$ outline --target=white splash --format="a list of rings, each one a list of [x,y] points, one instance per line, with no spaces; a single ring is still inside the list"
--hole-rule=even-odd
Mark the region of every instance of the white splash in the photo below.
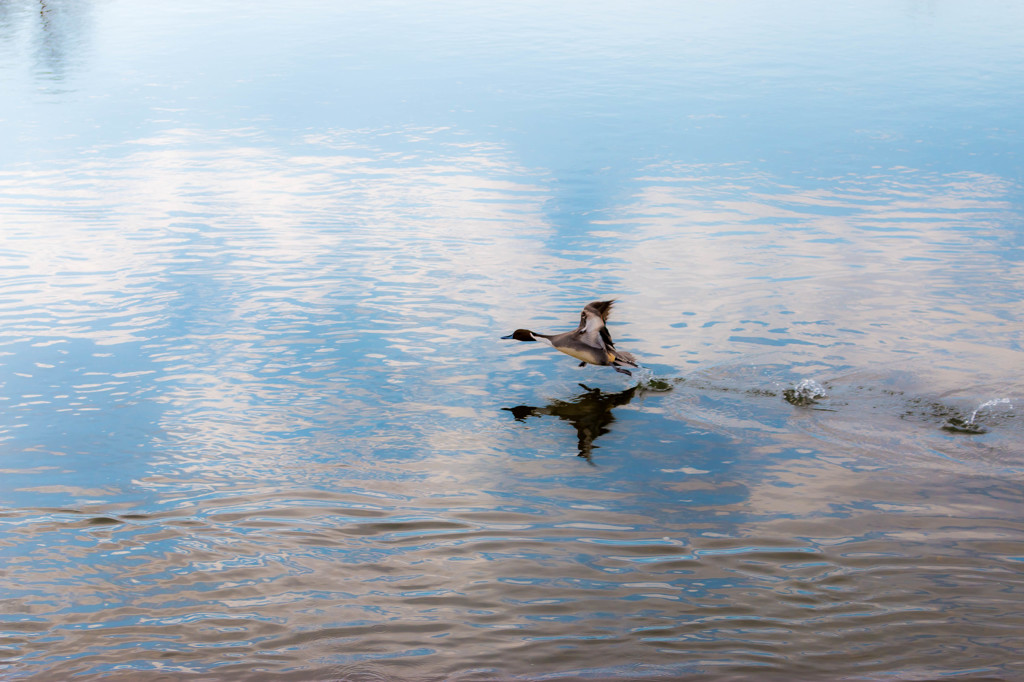
[[[967,422],[969,424],[974,424],[978,414],[984,410],[1000,405],[1007,405],[1009,409],[1013,409],[1013,406],[1008,398],[1000,398],[998,399],[994,399],[983,403],[974,410]]]
[[[797,396],[809,400],[828,397],[824,387],[812,379],[803,379],[795,386],[794,391]]]

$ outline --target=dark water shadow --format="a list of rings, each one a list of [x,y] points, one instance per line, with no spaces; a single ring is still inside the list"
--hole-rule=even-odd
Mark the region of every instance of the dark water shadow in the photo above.
[[[578,456],[592,463],[592,452],[595,447],[594,440],[610,432],[610,426],[614,421],[613,409],[628,404],[637,394],[639,386],[635,386],[620,392],[608,393],[596,388],[591,388],[580,382],[584,392],[568,400],[554,400],[544,407],[522,405],[502,409],[511,412],[517,421],[525,422],[526,418],[533,416],[552,415],[572,424],[578,434]]]

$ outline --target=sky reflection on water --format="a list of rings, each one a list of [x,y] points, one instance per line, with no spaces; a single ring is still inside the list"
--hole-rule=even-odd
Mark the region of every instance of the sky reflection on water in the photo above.
[[[124,677],[326,679],[478,679],[551,676],[736,678],[1019,677],[1022,458],[1021,215],[1022,10],[1016,3],[711,3],[439,5],[309,3],[300,11],[282,5],[77,3],[0,0],[0,517],[4,599],[0,667],[15,679]],[[584,303],[617,297],[612,336],[647,366],[632,379],[498,337],[519,326],[552,333],[572,328]],[[786,403],[783,392],[805,378],[819,382],[828,397],[802,408]],[[942,430],[975,413],[983,434]]]

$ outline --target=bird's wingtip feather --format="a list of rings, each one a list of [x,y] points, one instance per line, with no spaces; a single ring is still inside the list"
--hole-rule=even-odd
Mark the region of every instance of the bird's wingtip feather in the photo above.
[[[612,299],[611,300],[599,301],[594,301],[585,305],[585,310],[589,310],[600,316],[604,320],[606,321],[616,300]]]

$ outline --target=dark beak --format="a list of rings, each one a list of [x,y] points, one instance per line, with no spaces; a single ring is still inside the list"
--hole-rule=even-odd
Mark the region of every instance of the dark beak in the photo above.
[[[505,340],[514,338],[514,334],[511,334],[506,336],[500,337],[501,339]]]

